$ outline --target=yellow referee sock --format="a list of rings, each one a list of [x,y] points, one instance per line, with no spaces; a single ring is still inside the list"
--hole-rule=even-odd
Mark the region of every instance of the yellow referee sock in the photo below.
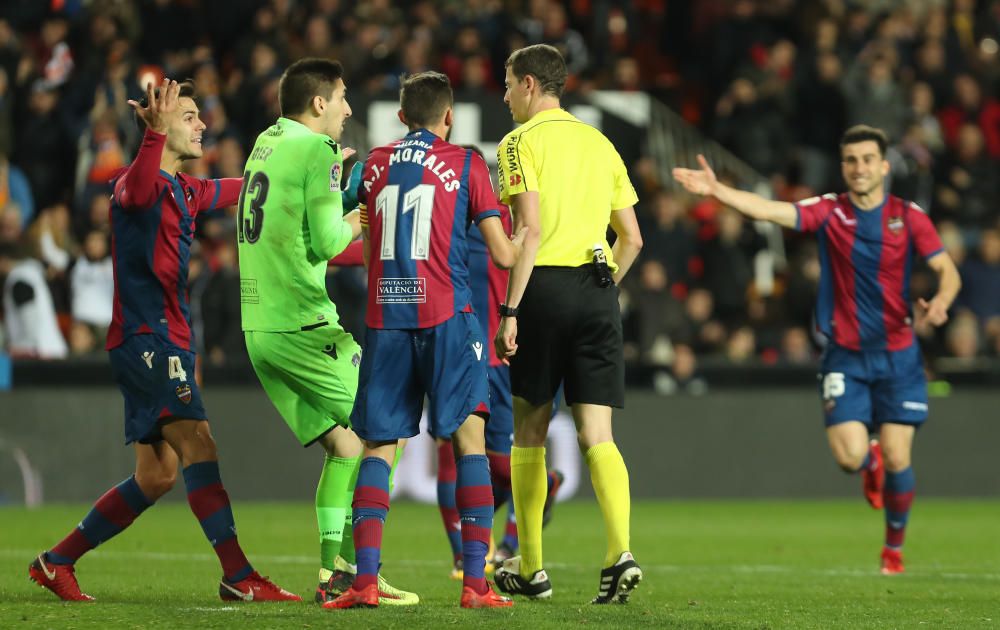
[[[614,442],[605,442],[596,445],[587,450],[585,457],[589,468],[594,489],[605,523],[607,539],[607,549],[604,567],[610,567],[617,561],[621,553],[629,550],[630,504],[629,477],[623,458]],[[520,533],[520,512],[516,511]]]
[[[537,571],[543,568],[542,559],[542,529],[543,511],[547,493],[547,480],[544,447],[525,448],[514,446],[511,450],[511,481],[517,522],[518,536],[521,558],[520,575],[529,579]]]

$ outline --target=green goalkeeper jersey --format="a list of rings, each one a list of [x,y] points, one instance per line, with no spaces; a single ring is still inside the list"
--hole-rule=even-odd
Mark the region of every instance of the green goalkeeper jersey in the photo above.
[[[242,330],[247,331],[296,331],[339,322],[337,311],[326,290],[325,277],[328,261],[346,248],[352,239],[351,227],[343,218],[340,184],[343,160],[339,145],[326,135],[313,132],[301,123],[280,117],[277,122],[259,135],[245,167],[243,187],[238,204],[237,230],[241,287]]]

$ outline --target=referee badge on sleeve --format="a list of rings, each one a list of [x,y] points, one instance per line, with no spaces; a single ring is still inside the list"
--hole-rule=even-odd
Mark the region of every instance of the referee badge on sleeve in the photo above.
[[[339,163],[332,163],[330,170],[330,179],[329,188],[330,192],[337,192],[341,190],[341,183],[342,165]]]

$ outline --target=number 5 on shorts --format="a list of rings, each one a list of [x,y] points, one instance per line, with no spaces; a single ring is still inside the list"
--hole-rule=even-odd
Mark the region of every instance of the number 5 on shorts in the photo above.
[[[183,367],[179,357],[175,356],[168,356],[168,377],[171,379],[178,379],[182,382],[186,382],[187,378],[186,372]]]
[[[845,392],[845,379],[843,373],[829,373],[824,376],[822,385],[823,393],[823,399],[828,400],[842,396]]]

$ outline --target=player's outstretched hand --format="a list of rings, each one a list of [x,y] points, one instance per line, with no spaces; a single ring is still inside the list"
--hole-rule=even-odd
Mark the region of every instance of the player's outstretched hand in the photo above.
[[[358,206],[358,194],[362,177],[364,164],[360,161],[356,161],[350,172],[346,183],[342,188],[342,201],[345,212],[353,209]]]
[[[518,347],[516,342],[517,332],[517,319],[513,317],[502,317],[494,342],[497,355],[505,365],[509,365],[509,357],[514,356]]]
[[[146,93],[145,106],[141,103],[131,99],[127,101],[139,117],[143,120],[147,127],[158,133],[166,133],[169,125],[169,119],[179,108],[179,97],[180,85],[175,81],[164,78],[159,90],[155,90],[151,81],[146,87]]]
[[[941,301],[934,299],[928,301],[922,298],[918,299],[918,309],[916,315],[916,319],[915,326],[920,328],[923,324],[928,323],[936,327],[940,326],[947,322],[948,318],[947,308]]]
[[[672,173],[673,177],[687,190],[692,193],[702,195],[714,195],[718,184],[716,176],[714,172],[703,155],[698,153],[697,159],[701,169],[673,168]]]

